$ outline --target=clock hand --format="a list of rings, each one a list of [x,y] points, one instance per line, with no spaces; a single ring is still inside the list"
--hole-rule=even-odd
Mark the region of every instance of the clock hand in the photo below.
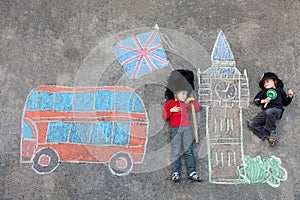
[[[230,84],[227,84],[227,87],[225,91],[226,92],[229,90]]]
[[[229,90],[230,84],[227,84],[226,89],[224,90],[220,90],[220,92],[227,92]]]

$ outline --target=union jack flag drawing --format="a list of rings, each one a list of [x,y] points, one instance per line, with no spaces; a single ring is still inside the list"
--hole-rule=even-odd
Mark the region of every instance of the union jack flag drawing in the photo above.
[[[163,48],[159,34],[157,31],[153,31],[139,34],[121,41],[113,45],[113,50],[116,56],[123,67],[125,71],[131,80],[135,79],[150,73],[161,68],[166,67],[169,63],[165,50]]]

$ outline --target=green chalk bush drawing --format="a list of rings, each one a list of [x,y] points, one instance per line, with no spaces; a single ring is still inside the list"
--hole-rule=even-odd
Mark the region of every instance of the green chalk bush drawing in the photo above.
[[[283,181],[287,179],[287,171],[280,165],[282,164],[280,159],[275,156],[270,156],[264,160],[262,160],[260,156],[254,157],[256,158],[252,158],[249,156],[245,156],[245,164],[238,169],[238,178],[242,181],[249,184],[266,183],[275,188],[280,186],[280,181]]]

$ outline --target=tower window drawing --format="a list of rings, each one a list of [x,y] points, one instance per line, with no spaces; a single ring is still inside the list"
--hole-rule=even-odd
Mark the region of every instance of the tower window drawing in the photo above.
[[[236,174],[238,167],[242,165],[244,160],[243,147],[242,111],[242,108],[246,108],[249,103],[249,87],[247,73],[246,69],[242,74],[238,69],[237,70],[235,61],[229,45],[222,31],[220,30],[211,55],[212,66],[204,71],[202,72],[198,71],[200,104],[206,108],[206,132],[208,153],[209,175],[209,180],[211,183],[222,184],[236,184],[240,182]]]

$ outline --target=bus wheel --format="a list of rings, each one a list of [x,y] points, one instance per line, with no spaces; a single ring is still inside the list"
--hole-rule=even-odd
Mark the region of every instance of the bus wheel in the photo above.
[[[40,150],[35,154],[35,155],[33,159],[33,169],[42,174],[50,173],[55,170],[59,163],[59,158],[57,154],[53,149],[49,148],[45,148]]]
[[[133,162],[131,157],[130,154],[129,154],[125,152],[116,152],[112,157],[109,162],[109,166],[113,174],[120,176],[124,175],[128,175],[130,172],[133,166]]]

